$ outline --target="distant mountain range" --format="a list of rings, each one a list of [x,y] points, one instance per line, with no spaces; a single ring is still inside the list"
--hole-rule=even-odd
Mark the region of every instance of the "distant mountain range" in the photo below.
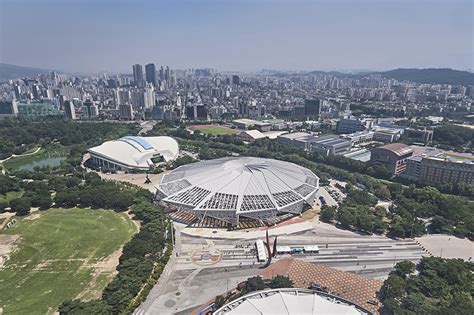
[[[360,77],[372,74],[380,74],[382,77],[395,79],[399,81],[410,81],[420,83],[446,84],[457,85],[474,85],[474,73],[446,68],[436,68],[422,69],[413,68],[409,69],[397,69],[380,72],[369,72],[353,74],[349,74],[335,71],[328,72],[320,71],[312,71],[311,74],[329,74],[341,77]]]
[[[400,81],[411,81],[421,83],[450,84],[455,85],[474,85],[474,73],[466,71],[455,70],[447,68],[431,68],[427,69],[397,69],[383,72],[379,72],[383,77],[396,79]]]
[[[392,78],[401,81],[410,81],[420,83],[449,84],[456,85],[474,85],[474,73],[466,71],[455,70],[447,68],[439,68],[419,69],[414,68],[410,69],[397,69],[380,72],[363,72],[351,74],[334,71],[327,72],[323,71],[313,71],[308,74],[328,74],[340,77],[360,77],[372,74],[379,74],[386,78]],[[13,79],[18,79],[26,77],[33,77],[39,74],[49,74],[52,70],[12,65],[10,64],[0,63],[0,82]],[[283,76],[284,75],[297,75],[303,72],[291,72],[271,70],[263,70],[262,73],[269,75]]]
[[[25,77],[33,77],[40,74],[47,74],[51,72],[51,70],[20,66],[2,63],[0,63],[0,83],[8,80],[24,78]]]

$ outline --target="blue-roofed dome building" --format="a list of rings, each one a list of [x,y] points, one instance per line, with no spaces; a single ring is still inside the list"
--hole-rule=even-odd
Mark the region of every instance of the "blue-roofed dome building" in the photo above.
[[[319,187],[319,179],[311,170],[292,163],[277,160],[251,157],[231,157],[198,162],[179,167],[163,176],[157,188],[156,198],[173,210],[185,211],[190,214],[203,219],[208,217],[220,220],[236,226],[242,218],[260,221],[264,223],[275,222],[276,217],[281,214],[291,214],[298,215],[308,206],[312,206]]]
[[[103,169],[127,171],[134,170],[147,170],[159,161],[168,162],[177,158],[179,153],[179,147],[177,141],[170,137],[165,136],[151,137],[126,136],[119,139],[105,142],[98,146],[89,149],[88,151],[91,157],[93,164]]]

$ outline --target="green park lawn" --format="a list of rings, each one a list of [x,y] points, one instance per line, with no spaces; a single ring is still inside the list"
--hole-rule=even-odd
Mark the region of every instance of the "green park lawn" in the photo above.
[[[212,125],[205,125],[201,126],[196,126],[198,127],[192,129],[199,130],[203,133],[212,136],[225,135],[231,135],[237,133],[232,129],[224,126]]]
[[[75,209],[55,209],[39,212],[40,216],[35,219],[36,213],[22,219],[17,219],[18,223],[9,229],[4,229],[0,233],[20,235],[15,251],[0,271],[0,306],[3,310],[3,314],[50,314],[56,311],[58,306],[65,300],[75,298],[84,290],[86,298],[90,291],[85,289],[92,287],[97,290],[102,290],[110,279],[109,275],[101,273],[94,278],[94,265],[110,255],[131,239],[136,230],[134,223],[123,213],[117,213],[111,210]]]
[[[4,195],[1,195],[0,193],[0,201],[6,201],[8,202],[13,199],[20,198],[23,193],[23,191],[13,191],[9,192]]]

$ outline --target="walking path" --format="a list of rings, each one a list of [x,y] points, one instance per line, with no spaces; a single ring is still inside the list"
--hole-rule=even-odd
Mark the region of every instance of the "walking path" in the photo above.
[[[19,155],[13,154],[9,157],[5,159],[1,160],[0,159],[0,163],[2,163],[9,160],[10,159],[16,157],[21,157],[33,155],[37,153],[41,150],[41,147],[38,147],[34,152],[22,154]]]

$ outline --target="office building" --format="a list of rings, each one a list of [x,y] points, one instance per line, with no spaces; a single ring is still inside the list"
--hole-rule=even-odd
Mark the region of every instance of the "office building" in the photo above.
[[[385,128],[377,128],[375,131],[373,136],[373,140],[386,143],[390,143],[395,142],[399,140],[401,136],[401,130],[397,129]]]
[[[0,101],[0,119],[7,118],[13,118],[17,116],[18,114],[18,109],[17,104],[18,104],[16,100],[12,100],[10,101]]]
[[[342,135],[341,138],[345,139],[350,140],[353,146],[372,141],[374,136],[374,132],[365,130],[349,134]]]
[[[65,100],[64,103],[64,111],[66,119],[75,120],[76,118],[75,108],[73,102],[69,100]]]
[[[304,107],[304,111],[306,119],[313,120],[319,120],[320,115],[321,111],[321,103],[319,99],[306,99],[305,102]]]
[[[350,150],[352,146],[352,144],[350,140],[343,139],[339,138],[335,135],[329,135],[327,136],[323,136],[319,137],[314,141],[312,141],[311,146],[311,151],[321,153],[326,156],[342,154]]]
[[[134,64],[136,65],[133,65],[133,72],[134,82],[135,86],[142,87],[144,87],[145,83],[144,78],[143,68],[142,65],[138,64]]]
[[[288,145],[296,149],[312,152],[318,152],[326,156],[338,154],[341,154],[350,150],[352,144],[350,140],[342,139],[335,135],[331,135],[319,137],[303,132],[297,132],[293,133],[277,136],[277,142]]]
[[[240,85],[240,77],[237,75],[232,75],[232,84],[236,85]]]
[[[121,120],[133,120],[134,117],[133,112],[133,108],[131,104],[122,104],[120,105],[119,106],[119,116]]]
[[[371,158],[370,160],[371,164],[384,167],[390,171],[394,175],[398,175],[405,171],[408,158],[413,155],[414,149],[404,144],[400,143],[393,143],[378,147],[373,149],[371,153]]]
[[[372,120],[368,119],[346,118],[341,118],[337,125],[336,129],[337,133],[344,134],[350,134],[355,132],[362,131],[368,129],[372,127]]]
[[[425,143],[430,143],[433,139],[433,130],[423,129],[406,128],[404,133],[407,138],[410,138]]]
[[[154,86],[158,85],[157,84],[156,73],[156,69],[155,64],[151,63],[145,66],[146,81],[147,83],[151,83]]]
[[[186,115],[187,119],[192,120],[203,120],[207,119],[207,110],[204,104],[194,104],[186,106]]]
[[[443,155],[422,157],[420,167],[418,181],[427,184],[455,184],[459,183],[474,184],[474,157],[471,153],[470,158],[463,156],[456,158],[446,154]]]

